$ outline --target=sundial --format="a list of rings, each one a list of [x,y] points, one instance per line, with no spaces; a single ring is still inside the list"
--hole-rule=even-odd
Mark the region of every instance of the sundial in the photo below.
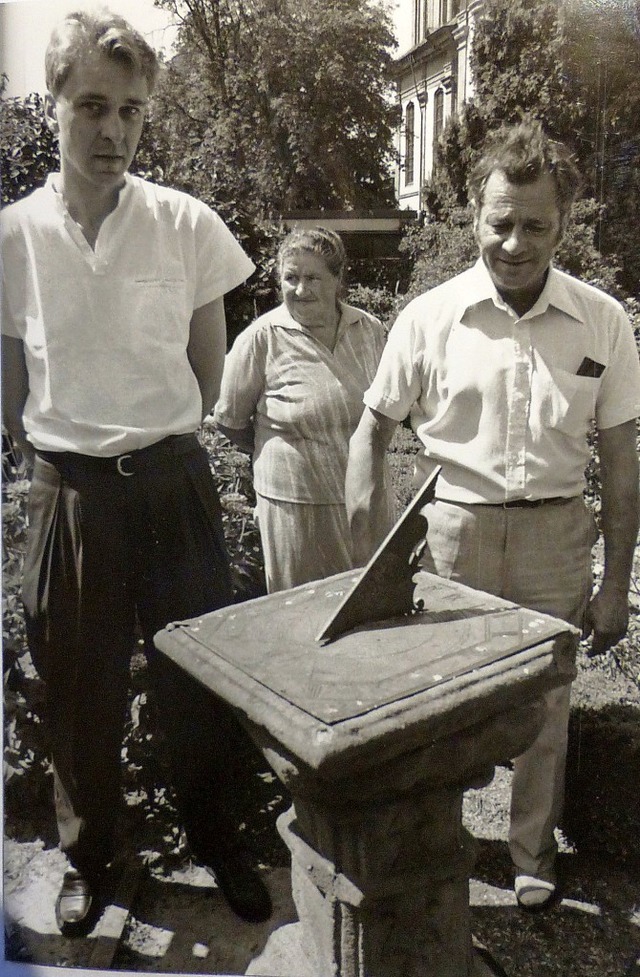
[[[288,974],[425,973],[438,977],[482,977],[484,970],[472,950],[468,898],[473,849],[461,821],[463,789],[487,781],[495,762],[526,750],[539,729],[539,696],[575,677],[574,660],[578,632],[563,622],[419,569],[426,525],[421,511],[433,497],[437,472],[423,486],[367,566],[169,625],[155,636],[156,647],[234,709],[280,779],[292,793],[293,807],[277,824],[292,856],[292,888],[300,922],[275,930],[260,958],[260,973]]]
[[[427,523],[421,509],[434,499],[436,482],[441,469],[439,465],[422,486],[401,517],[387,535],[331,618],[325,625],[316,639],[322,643],[332,641],[341,634],[361,624],[372,623],[408,614],[422,608],[414,602],[414,574],[418,569],[420,556],[424,547]]]
[[[439,725],[438,715],[467,708],[479,719],[483,710],[509,704],[498,689],[496,702],[491,704],[482,689],[495,687],[498,672],[501,688],[515,685],[507,676],[519,673],[527,684],[558,684],[558,673],[569,675],[576,630],[555,619],[418,569],[426,522],[419,512],[433,495],[437,472],[426,482],[366,567],[214,611],[200,618],[172,624],[155,636],[156,646],[208,687],[261,725],[314,768],[335,762],[340,753],[375,740],[390,719],[389,739],[405,736],[410,724]],[[518,701],[523,689],[519,687],[513,698]]]

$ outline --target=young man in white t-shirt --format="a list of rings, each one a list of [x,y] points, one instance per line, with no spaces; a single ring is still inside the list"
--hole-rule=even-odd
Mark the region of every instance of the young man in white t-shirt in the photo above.
[[[1,220],[3,275],[3,400],[5,425],[33,464],[23,594],[30,649],[47,688],[47,720],[54,770],[55,803],[61,844],[71,863],[55,906],[58,923],[65,935],[84,935],[97,920],[114,851],[114,832],[120,800],[120,756],[135,624],[139,622],[164,724],[178,806],[194,856],[211,869],[234,911],[249,921],[270,916],[269,894],[234,841],[231,780],[242,732],[234,716],[153,647],[153,635],[170,621],[192,617],[232,602],[233,595],[218,498],[206,455],[194,433],[217,399],[226,345],[223,295],[246,279],[255,267],[217,215],[192,197],[136,178],[128,173],[142,130],[145,109],[159,71],[155,53],[124,19],[105,12],[70,14],[53,33],[46,55],[48,123],[59,139],[61,166],[44,187],[3,211]]]

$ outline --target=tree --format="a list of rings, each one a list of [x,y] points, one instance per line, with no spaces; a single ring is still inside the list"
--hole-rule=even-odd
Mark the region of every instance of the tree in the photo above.
[[[142,139],[136,165],[170,184],[191,193],[213,206],[233,229],[259,268],[242,294],[250,305],[235,309],[232,296],[229,329],[231,337],[250,316],[274,303],[273,256],[282,233],[281,214],[289,210],[370,208],[393,205],[393,129],[398,116],[391,83],[391,53],[395,44],[383,0],[318,0],[303,4],[293,0],[157,0],[158,4],[171,12],[179,26],[175,55],[168,64],[151,109],[151,123]]]
[[[397,110],[391,95],[391,52],[394,46],[388,15],[381,3],[364,0],[320,0],[304,5],[295,0],[157,0],[180,21],[177,51],[158,97],[156,119],[171,146],[180,145],[180,153],[166,165],[202,196],[204,191],[254,219],[276,219],[283,211],[301,208],[346,208],[392,205],[392,136]]]
[[[615,6],[580,0],[485,0],[474,34],[471,57],[476,94],[446,126],[439,145],[436,172],[424,191],[431,220],[454,226],[467,202],[467,176],[490,130],[528,118],[540,120],[548,134],[569,144],[586,178],[584,198],[574,210],[573,220],[558,256],[559,265],[614,292],[636,294],[640,277],[640,257],[635,230],[640,215],[639,178],[631,159],[637,158],[640,109],[640,84],[638,76],[640,5],[636,0],[623,0]],[[603,76],[607,74],[607,120],[603,120]]]
[[[640,217],[640,175],[638,164],[640,153],[640,3],[636,0],[618,0],[614,3],[597,3],[592,0],[567,0],[565,22],[565,61],[567,77],[576,95],[583,103],[586,122],[579,134],[579,155],[589,192],[600,206],[596,230],[596,245],[605,254],[618,254],[621,262],[620,280],[626,292],[638,294],[640,279],[640,249],[637,242],[637,228]]]

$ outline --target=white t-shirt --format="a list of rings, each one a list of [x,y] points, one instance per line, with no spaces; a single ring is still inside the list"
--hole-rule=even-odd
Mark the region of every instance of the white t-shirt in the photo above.
[[[499,296],[481,259],[469,270],[413,300],[400,314],[391,330],[376,377],[363,399],[369,407],[399,422],[411,413],[412,426],[426,449],[417,466],[420,482],[437,464],[443,465],[436,492],[441,499],[464,503],[501,503],[508,500],[580,496],[589,455],[587,435],[593,419],[599,428],[610,428],[635,418],[640,412],[640,368],[632,328],[621,304],[603,292],[551,267],[543,292],[531,310],[519,319]],[[585,360],[595,364],[589,376],[581,367]]]
[[[56,175],[50,176],[45,186],[0,213],[3,273],[2,292],[2,333],[23,339],[31,389],[24,410],[24,424],[29,440],[39,450],[65,450],[96,456],[111,456],[150,445],[168,435],[194,432],[201,420],[201,395],[187,356],[190,322],[194,310],[224,295],[252,274],[254,265],[215,211],[188,195],[127,174],[116,209],[105,219],[92,250],[55,189]]]

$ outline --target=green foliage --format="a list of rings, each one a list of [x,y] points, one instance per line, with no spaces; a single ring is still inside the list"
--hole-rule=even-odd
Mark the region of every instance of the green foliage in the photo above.
[[[576,148],[589,191],[601,206],[596,232],[596,245],[606,255],[617,255],[620,263],[619,282],[628,294],[640,295],[640,250],[637,244],[637,228],[640,215],[640,172],[637,165],[640,142],[640,5],[634,0],[620,0],[615,4],[602,4],[589,0],[565,0],[564,55],[567,81],[586,121],[579,132]]]
[[[592,284],[618,297],[623,297],[617,279],[619,268],[615,263],[616,255],[611,255],[605,259],[595,245],[600,208],[593,198],[580,199],[574,206],[571,220],[555,258],[555,263],[559,268]]]
[[[475,31],[471,59],[476,89],[475,98],[447,123],[439,145],[436,171],[423,192],[431,218],[454,227],[456,210],[467,205],[467,176],[489,131],[528,118],[540,120],[549,134],[569,144],[586,178],[585,197],[575,206],[572,224],[558,256],[559,266],[615,294],[638,294],[640,279],[640,250],[637,246],[637,226],[640,215],[640,177],[637,166],[640,108],[640,6],[627,0],[613,7],[582,0],[486,0]]]
[[[566,139],[584,122],[584,107],[574,100],[571,88],[567,85],[564,70],[564,40],[561,15],[562,5],[558,0],[486,0],[478,23],[472,48],[471,64],[477,93],[476,99],[486,119],[505,123],[515,123],[526,114],[542,121],[550,136]]]
[[[401,245],[401,250],[406,256],[412,267],[409,289],[403,300],[403,305],[417,295],[436,286],[469,267],[477,257],[477,246],[474,239],[470,210],[458,208],[449,212],[446,220],[427,221],[423,227],[411,227],[405,236]]]
[[[0,98],[0,156],[2,160],[2,206],[11,203],[27,195],[35,188],[44,184],[48,173],[59,168],[59,156],[56,139],[47,127],[44,116],[44,100],[39,94],[32,94],[22,98]]]
[[[383,322],[387,323],[394,318],[397,305],[396,295],[388,289],[357,284],[348,290],[347,299],[348,304],[364,310],[375,316]]]
[[[10,442],[3,437],[2,466],[3,470],[2,503],[3,544],[2,548],[3,606],[4,783],[20,801],[26,796],[33,801],[41,801],[49,791],[50,764],[43,748],[43,685],[35,673],[27,648],[21,597],[21,586],[27,528],[26,503],[29,483],[14,456]]]
[[[302,208],[339,208],[383,206],[393,201],[389,175],[393,126],[397,117],[390,84],[391,53],[394,43],[384,6],[364,0],[330,0],[302,5],[292,0],[261,0],[240,4],[227,0],[159,0],[180,22],[178,49],[157,98],[154,124],[162,130],[165,146],[181,146],[180,159],[166,158],[169,179],[179,175],[200,197],[207,190],[253,219],[274,220],[284,211]]]
[[[152,105],[150,122],[139,147],[136,165],[170,185],[183,189],[214,207],[238,237],[259,268],[247,285],[226,301],[230,340],[257,313],[267,310],[276,300],[273,259],[284,230],[279,222],[282,212],[299,209],[364,208],[387,206],[394,202],[390,176],[396,107],[391,95],[391,52],[395,43],[383,5],[365,0],[329,0],[303,5],[293,0],[255,0],[239,4],[233,0],[159,0],[179,24],[177,52],[167,69]]]

